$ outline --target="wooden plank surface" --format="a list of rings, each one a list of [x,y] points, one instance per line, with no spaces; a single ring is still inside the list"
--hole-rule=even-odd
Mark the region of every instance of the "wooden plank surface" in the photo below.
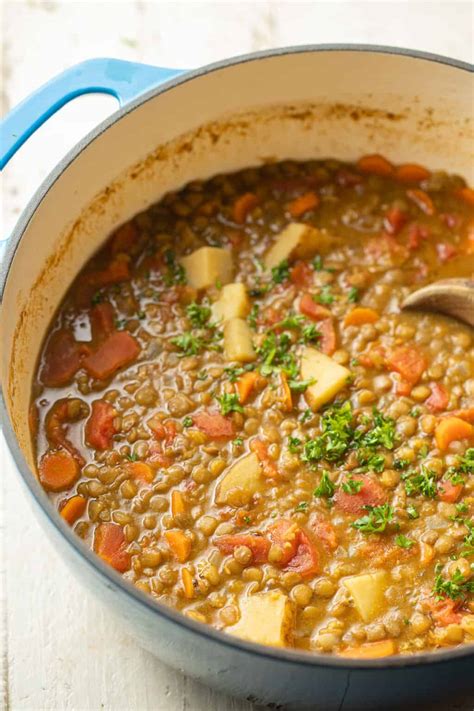
[[[325,42],[366,42],[414,47],[472,61],[472,6],[470,2],[245,2],[89,2],[28,0],[2,3],[2,105],[6,111],[49,77],[80,60],[96,56],[111,56],[166,66],[193,67],[228,56],[273,46]],[[249,711],[255,707],[217,694],[168,669],[128,638],[109,614],[80,588],[37,525],[3,440],[0,444],[1,483],[0,514],[0,575],[1,633],[0,708],[17,711],[218,711]],[[3,234],[8,234],[31,195],[58,160],[85,133],[115,108],[110,97],[83,97],[65,108],[33,137],[3,173]],[[472,710],[472,699],[451,707],[459,711]]]

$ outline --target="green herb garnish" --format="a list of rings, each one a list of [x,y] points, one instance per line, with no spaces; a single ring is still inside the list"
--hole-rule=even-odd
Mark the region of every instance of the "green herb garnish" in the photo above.
[[[348,297],[348,301],[351,303],[357,303],[360,297],[358,288],[354,287],[349,288]]]
[[[409,549],[414,545],[414,541],[402,534],[398,534],[395,538],[395,544],[404,549]]]
[[[363,481],[359,480],[355,480],[351,477],[347,477],[342,484],[341,489],[346,493],[352,495],[358,494],[361,490],[363,485]]]
[[[328,284],[322,287],[322,288],[319,294],[313,296],[313,300],[318,303],[324,304],[325,305],[329,305],[333,303],[335,299],[334,295],[331,292],[331,288]]]
[[[329,474],[325,471],[323,471],[319,485],[316,488],[313,493],[314,497],[325,498],[329,498],[333,496],[335,491],[335,487],[329,476]]]
[[[289,267],[288,260],[283,260],[280,264],[276,266],[271,269],[272,280],[275,284],[279,284],[289,279]]]
[[[193,425],[193,421],[192,417],[188,416],[185,416],[183,420],[183,427],[187,428],[192,426]]]
[[[386,530],[387,526],[393,522],[394,512],[391,506],[387,503],[379,506],[367,506],[363,507],[369,512],[365,516],[361,517],[351,524],[352,527],[365,533],[382,533]]]
[[[235,393],[224,393],[223,395],[216,397],[220,405],[221,412],[224,416],[232,412],[238,412],[242,413],[244,411],[242,406],[239,402],[239,396]]]
[[[201,350],[204,346],[204,342],[202,338],[195,336],[190,332],[185,332],[181,335],[171,339],[171,343],[175,345],[182,351],[182,355],[186,356],[193,355],[197,355]]]
[[[193,302],[186,307],[186,314],[192,325],[197,328],[201,328],[205,327],[211,315],[211,311],[210,307]]]
[[[407,472],[401,476],[404,481],[406,493],[410,496],[417,494],[421,494],[428,498],[434,498],[437,493],[437,481],[436,474],[425,466],[422,464],[419,473]]]
[[[467,595],[474,592],[474,580],[466,580],[459,569],[456,569],[450,579],[446,579],[439,571],[436,576],[433,588],[433,592],[438,599],[449,598],[453,600],[462,600],[466,599]]]
[[[307,501],[303,501],[299,503],[298,504],[295,508],[295,512],[306,512],[308,508],[309,505]]]

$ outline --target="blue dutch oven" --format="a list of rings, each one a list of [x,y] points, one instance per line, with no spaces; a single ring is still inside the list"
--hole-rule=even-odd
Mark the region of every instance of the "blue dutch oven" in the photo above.
[[[42,526],[82,584],[106,604],[141,645],[171,666],[222,691],[254,701],[315,709],[377,709],[422,704],[428,700],[473,692],[474,650],[467,645],[429,653],[364,661],[260,646],[229,636],[181,615],[134,588],[91,552],[56,513],[36,479],[28,425],[28,411],[32,378],[43,337],[67,286],[112,229],[187,181],[262,163],[266,159],[315,159],[329,156],[350,161],[363,154],[379,152],[399,163],[411,161],[458,173],[472,181],[473,162],[472,66],[441,57],[385,47],[331,45],[281,49],[235,58],[189,72],[142,65],[111,59],[89,60],[66,71],[35,92],[8,115],[2,125],[0,161],[3,167],[34,130],[71,99],[90,92],[109,93],[118,99],[121,108],[89,134],[56,167],[27,206],[7,244],[1,272],[1,414],[5,438]]]

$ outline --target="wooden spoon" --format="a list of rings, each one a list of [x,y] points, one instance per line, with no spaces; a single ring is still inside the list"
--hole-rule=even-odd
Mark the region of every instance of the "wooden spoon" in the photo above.
[[[474,281],[467,278],[452,278],[435,282],[412,293],[402,302],[402,308],[432,311],[451,316],[474,327]]]

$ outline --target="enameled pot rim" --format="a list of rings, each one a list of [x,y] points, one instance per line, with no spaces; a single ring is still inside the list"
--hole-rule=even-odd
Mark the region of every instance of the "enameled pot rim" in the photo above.
[[[165,619],[171,624],[188,629],[190,633],[207,638],[222,646],[238,649],[249,654],[291,664],[343,670],[404,668],[424,666],[474,656],[474,645],[465,645],[441,651],[420,653],[412,656],[399,655],[382,659],[368,660],[349,659],[315,653],[302,652],[292,649],[271,647],[245,641],[188,618],[178,611],[156,601],[127,582],[111,567],[90,550],[54,510],[27,463],[17,441],[7,410],[3,393],[0,388],[0,421],[8,448],[12,454],[18,470],[32,497],[55,529],[95,571],[109,587],[117,587],[135,604]],[[0,270],[0,297],[1,301],[12,262],[17,248],[28,225],[40,203],[65,170],[81,153],[84,149],[111,126],[137,107],[177,86],[214,71],[244,63],[290,54],[318,52],[360,52],[390,54],[447,65],[462,71],[473,72],[473,66],[468,63],[435,54],[390,46],[355,44],[321,44],[279,48],[241,55],[207,65],[179,76],[145,92],[99,124],[71,149],[39,187],[20,217],[12,233]]]

